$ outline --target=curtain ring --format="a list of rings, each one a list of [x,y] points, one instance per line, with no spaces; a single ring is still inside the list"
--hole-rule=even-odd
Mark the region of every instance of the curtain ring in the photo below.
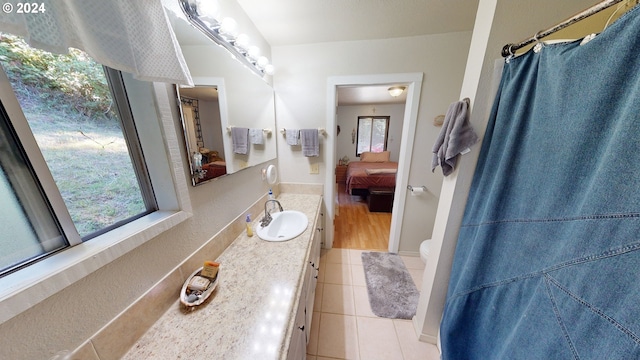
[[[542,30],[535,33],[533,37],[537,44],[538,43],[540,42],[540,34],[542,31]]]
[[[515,55],[513,51],[513,48],[514,44],[509,44],[507,50],[509,54],[506,58],[505,61],[507,64],[510,63],[511,59],[512,59],[516,56]]]
[[[536,44],[533,49],[535,53],[539,53],[543,47],[544,45],[544,43],[540,41],[540,34],[542,31],[543,30],[539,31],[533,36],[534,41],[535,39]]]

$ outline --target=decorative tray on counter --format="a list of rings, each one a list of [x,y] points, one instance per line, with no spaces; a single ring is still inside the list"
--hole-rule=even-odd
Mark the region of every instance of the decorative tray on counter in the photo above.
[[[204,276],[202,276],[203,269],[205,269],[206,265],[198,269],[191,274],[184,283],[180,293],[180,300],[182,304],[188,307],[198,306],[208,299],[218,285],[219,272],[217,270],[213,278]],[[219,264],[216,263],[216,269]]]

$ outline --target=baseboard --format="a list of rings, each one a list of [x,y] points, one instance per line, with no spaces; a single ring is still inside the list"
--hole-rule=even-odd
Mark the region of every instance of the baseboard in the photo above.
[[[437,345],[437,337],[425,334],[421,334],[419,337],[419,340],[423,342],[431,343],[432,344]]]
[[[431,344],[436,345],[438,351],[441,356],[442,353],[440,343],[439,335],[439,331],[437,336],[430,335],[423,333],[418,333],[418,329],[422,328],[421,324],[417,324],[417,316],[412,317],[412,322],[418,336],[418,340],[422,342],[430,343]]]
[[[410,256],[419,257],[420,255],[419,251],[398,251],[398,254],[404,256]]]

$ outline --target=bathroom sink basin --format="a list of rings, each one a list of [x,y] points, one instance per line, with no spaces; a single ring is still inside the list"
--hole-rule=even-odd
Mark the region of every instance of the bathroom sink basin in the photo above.
[[[288,210],[271,214],[272,220],[268,226],[262,228],[259,224],[256,232],[259,238],[268,241],[285,241],[290,240],[300,235],[306,230],[308,223],[308,219],[306,215],[299,211]]]

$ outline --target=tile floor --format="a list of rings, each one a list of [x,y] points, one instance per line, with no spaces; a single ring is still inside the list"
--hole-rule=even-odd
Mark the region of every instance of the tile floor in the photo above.
[[[383,360],[406,359],[439,360],[439,353],[435,345],[418,341],[411,320],[386,319],[375,316],[370,310],[363,268],[360,255],[363,250],[333,248],[322,252],[312,322],[311,337],[307,347],[307,359],[312,360],[341,359]],[[419,290],[421,285],[424,266],[419,257],[402,256],[405,263]]]

